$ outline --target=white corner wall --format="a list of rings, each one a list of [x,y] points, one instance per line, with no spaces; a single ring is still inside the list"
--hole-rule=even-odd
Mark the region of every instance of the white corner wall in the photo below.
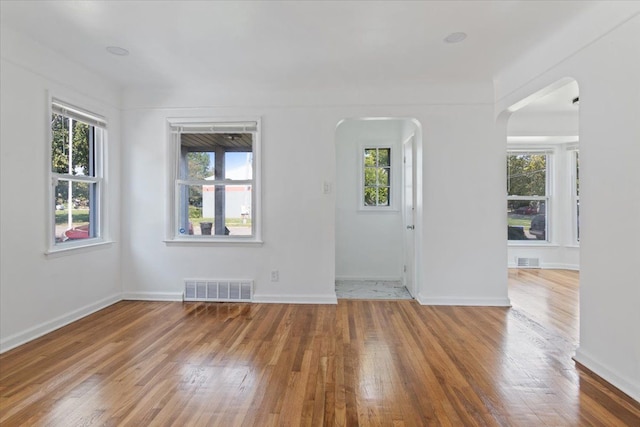
[[[1,194],[0,287],[0,351],[5,351],[117,301],[121,296],[119,234],[120,166],[119,91],[116,87],[77,65],[3,27],[1,38],[1,61],[0,84],[2,92],[0,115],[1,126],[0,147]],[[50,136],[47,97],[48,91],[63,99],[69,100],[106,117],[109,122],[106,181],[107,201],[106,222],[114,243],[102,247],[56,255],[45,256],[47,242],[46,227],[48,219],[48,170],[50,163],[46,156]]]
[[[401,280],[403,264],[403,232],[401,170],[403,119],[364,120],[352,119],[341,122],[336,130],[336,222],[335,226],[336,242],[336,279],[352,279]],[[360,207],[360,197],[362,149],[366,146],[381,146],[390,146],[392,161],[391,192],[397,209],[389,211],[363,211]]]
[[[619,25],[602,32],[600,37],[589,39],[577,51],[565,52],[565,59],[556,64],[540,61],[543,50],[548,57],[557,57],[572,37],[553,38],[537,51],[525,56],[498,80],[498,112],[517,101],[559,79],[569,76],[575,78],[580,88],[581,227],[580,258],[580,344],[575,359],[640,402],[640,282],[636,264],[640,256],[640,229],[637,224],[640,213],[640,169],[637,162],[640,156],[640,18],[637,14]],[[539,70],[539,74],[533,78],[522,70]],[[575,30],[578,34],[585,26]]]

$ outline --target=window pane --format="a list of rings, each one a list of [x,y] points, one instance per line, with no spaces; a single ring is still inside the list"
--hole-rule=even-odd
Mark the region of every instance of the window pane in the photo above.
[[[376,149],[365,149],[364,160],[364,165],[367,167],[371,167],[376,166],[377,162],[377,160]]]
[[[180,140],[181,157],[180,162],[180,178],[188,180],[221,179],[245,180],[252,179],[253,141],[253,135],[249,133],[204,133],[192,134],[186,133],[181,135]]]
[[[386,188],[379,188],[378,195],[378,206],[389,206],[389,198],[390,190],[387,186]]]
[[[508,240],[546,240],[546,206],[544,201],[536,200],[511,200],[507,202],[508,224]]]
[[[390,178],[389,177],[390,173],[390,169],[388,168],[377,168],[378,176],[378,185],[388,187],[389,185]]]
[[[364,206],[389,206],[389,197],[390,191],[389,187],[366,187],[364,190]]]
[[[72,240],[87,239],[87,238],[96,237],[95,224],[91,210],[95,197],[97,184],[93,183],[77,182],[66,180],[59,180],[55,190],[55,242],[59,243]]]
[[[187,152],[185,161],[181,163],[183,167],[183,174],[184,179],[193,180],[213,179],[214,175],[215,153],[203,151],[204,152]],[[184,169],[186,165],[186,172]]]
[[[61,115],[53,114],[51,123],[52,131],[52,172],[67,174],[70,173],[69,166],[69,119]]]
[[[215,235],[250,236],[252,232],[252,185],[180,185],[178,189],[180,202],[178,235]]]
[[[95,176],[93,160],[94,156],[94,142],[95,128],[85,123],[70,119],[61,115],[52,114],[52,171],[63,174],[76,175]],[[69,140],[73,141],[70,148]],[[72,129],[70,129],[70,123],[72,123]]]
[[[367,186],[376,186],[378,181],[377,174],[377,168],[373,167],[365,167],[364,170],[364,185]]]
[[[253,152],[227,152],[225,155],[225,179],[238,180],[251,180],[253,176],[252,166]]]
[[[93,127],[85,123],[73,120],[73,130],[72,135],[73,139],[72,152],[72,170],[69,172],[74,175],[79,175],[94,176],[94,171],[93,164],[89,161],[93,154]]]
[[[383,166],[387,167],[390,166],[390,149],[388,148],[384,148],[382,149],[378,149],[378,166]]]
[[[507,155],[507,187],[508,195],[529,196],[542,196],[546,195],[546,170],[547,156],[544,154],[525,154]]]

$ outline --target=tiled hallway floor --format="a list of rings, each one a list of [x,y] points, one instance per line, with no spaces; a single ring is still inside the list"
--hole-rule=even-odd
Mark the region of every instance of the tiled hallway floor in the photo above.
[[[406,288],[398,281],[378,281],[356,280],[336,280],[336,290],[337,298],[342,299],[413,299]]]

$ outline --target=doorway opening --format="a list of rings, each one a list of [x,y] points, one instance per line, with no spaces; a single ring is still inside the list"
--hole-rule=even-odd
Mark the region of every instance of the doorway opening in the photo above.
[[[421,141],[421,126],[415,119],[403,118],[360,118],[341,120],[336,129],[336,291],[338,298],[371,299],[412,299],[417,294],[416,247],[418,176],[420,169],[419,157],[416,153]]]
[[[549,318],[553,318],[563,312],[563,327],[577,331],[579,320],[577,305],[569,312],[558,305],[560,301],[550,300],[544,286],[545,274],[541,269],[567,270],[573,275],[579,271],[580,257],[580,236],[579,133],[579,85],[573,78],[565,78],[531,95],[508,109],[506,166],[508,237],[509,296],[514,306],[524,309],[531,304],[546,307],[544,311]],[[574,295],[577,302],[579,291],[576,285],[565,290],[566,295]],[[549,319],[536,319],[542,323]]]

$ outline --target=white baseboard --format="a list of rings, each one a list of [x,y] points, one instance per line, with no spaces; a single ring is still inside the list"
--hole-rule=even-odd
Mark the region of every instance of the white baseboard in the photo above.
[[[574,360],[587,368],[629,396],[636,401],[640,403],[640,384],[619,374],[605,365],[597,361],[596,359],[580,348],[578,348],[574,357]]]
[[[155,301],[183,301],[183,296],[182,292],[124,292],[122,296],[123,301],[124,300]]]
[[[336,276],[335,280],[338,281],[383,281],[402,282],[402,277],[384,276],[371,277],[353,276]]]
[[[109,306],[122,300],[122,294],[116,294],[68,313],[30,328],[22,332],[6,337],[0,341],[0,354],[40,337]]]
[[[450,297],[426,297],[419,293],[416,299],[421,305],[434,305],[457,306],[488,306],[511,307],[510,298],[472,298]]]
[[[253,301],[255,303],[272,303],[295,304],[337,304],[337,298],[335,292],[328,294],[304,295],[289,295],[279,294],[275,295],[261,294],[254,294]]]
[[[572,264],[556,263],[543,263],[542,266],[543,269],[555,269],[568,270],[579,271],[580,269],[579,265]]]

